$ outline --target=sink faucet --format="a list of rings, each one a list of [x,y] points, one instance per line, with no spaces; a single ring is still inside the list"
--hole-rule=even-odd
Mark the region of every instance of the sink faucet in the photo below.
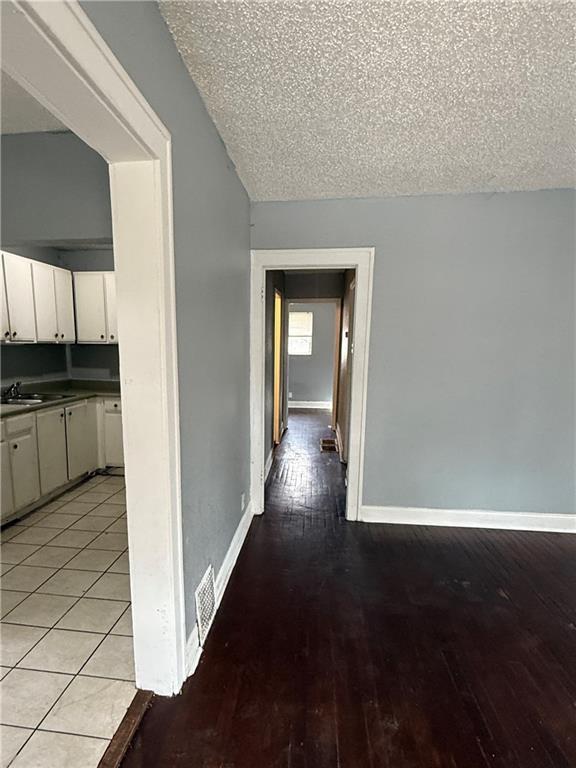
[[[20,391],[21,382],[16,382],[12,384],[4,391],[3,396],[4,399],[11,399],[20,397],[21,394]]]

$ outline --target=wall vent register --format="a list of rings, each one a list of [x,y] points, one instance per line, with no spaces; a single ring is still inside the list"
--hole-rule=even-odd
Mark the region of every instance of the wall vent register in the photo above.
[[[196,610],[199,635],[199,645],[203,646],[213,620],[216,609],[215,582],[214,581],[214,570],[212,565],[210,565],[201,580],[195,592]]]

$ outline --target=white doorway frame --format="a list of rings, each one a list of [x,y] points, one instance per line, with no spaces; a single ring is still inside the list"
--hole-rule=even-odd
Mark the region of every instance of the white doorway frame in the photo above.
[[[109,163],[120,346],[120,373],[123,404],[123,423],[136,681],[137,687],[168,695],[179,691],[185,678],[185,628],[181,504],[179,407],[172,213],[171,137],[76,0],[53,2],[9,0],[1,4],[3,31],[2,68],[17,82]]]
[[[251,397],[250,401],[251,417],[251,492],[254,514],[262,514],[264,510],[265,456],[265,302],[266,272],[272,270],[356,269],[356,292],[354,314],[354,349],[352,371],[350,427],[346,519],[359,520],[362,503],[362,480],[363,476],[367,380],[374,258],[375,249],[371,247],[361,248],[274,250],[254,250],[251,254],[251,312],[250,379]]]

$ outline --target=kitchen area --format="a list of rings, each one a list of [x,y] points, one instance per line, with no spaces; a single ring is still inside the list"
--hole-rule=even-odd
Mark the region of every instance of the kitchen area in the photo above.
[[[0,409],[2,568],[0,657],[2,668],[2,766],[17,765],[18,755],[28,742],[49,747],[52,739],[65,739],[66,759],[70,765],[95,765],[104,754],[135,693],[121,403],[119,378],[115,283],[112,250],[68,250],[60,244],[60,249],[32,246],[2,250],[0,283],[2,314],[0,355],[2,378]]]
[[[110,217],[110,192],[107,163],[5,74],[1,73],[2,185],[0,268],[0,418],[1,484],[0,700],[0,766],[32,765],[95,768],[104,756],[136,693],[128,541],[114,251]]]
[[[92,345],[113,346],[109,358],[117,360],[118,333],[116,319],[114,271],[74,271],[2,250],[2,397],[1,402],[2,524],[22,516],[61,493],[91,473],[113,467],[123,468],[122,417],[119,380],[111,378],[108,370],[107,379],[75,378],[73,362],[78,353],[72,347],[88,345],[82,352],[85,360],[103,355],[98,349],[91,355]],[[51,365],[30,364],[36,353]],[[53,352],[62,359],[62,365],[53,365]],[[52,351],[48,345],[59,348]]]

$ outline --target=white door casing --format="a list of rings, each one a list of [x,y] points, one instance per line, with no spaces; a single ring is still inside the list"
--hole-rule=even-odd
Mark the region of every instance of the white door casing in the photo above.
[[[2,66],[8,74],[109,163],[110,173],[119,337],[123,340],[119,347],[122,400],[136,679],[137,686],[162,694],[178,693],[185,678],[185,652],[186,638],[182,546],[180,450],[172,213],[172,167],[170,134],[141,94],[76,0],[50,3],[7,0],[2,5],[3,41]]]
[[[348,520],[358,520],[362,504],[362,490],[369,342],[372,296],[374,247],[356,248],[280,250],[253,250],[251,256],[251,332],[250,355],[251,463],[251,495],[255,514],[262,514],[264,510],[265,459],[264,455],[265,433],[265,284],[267,270],[281,270],[356,269],[356,298],[354,312],[354,356],[353,360],[350,411],[350,432],[348,456],[348,476],[346,516]]]

